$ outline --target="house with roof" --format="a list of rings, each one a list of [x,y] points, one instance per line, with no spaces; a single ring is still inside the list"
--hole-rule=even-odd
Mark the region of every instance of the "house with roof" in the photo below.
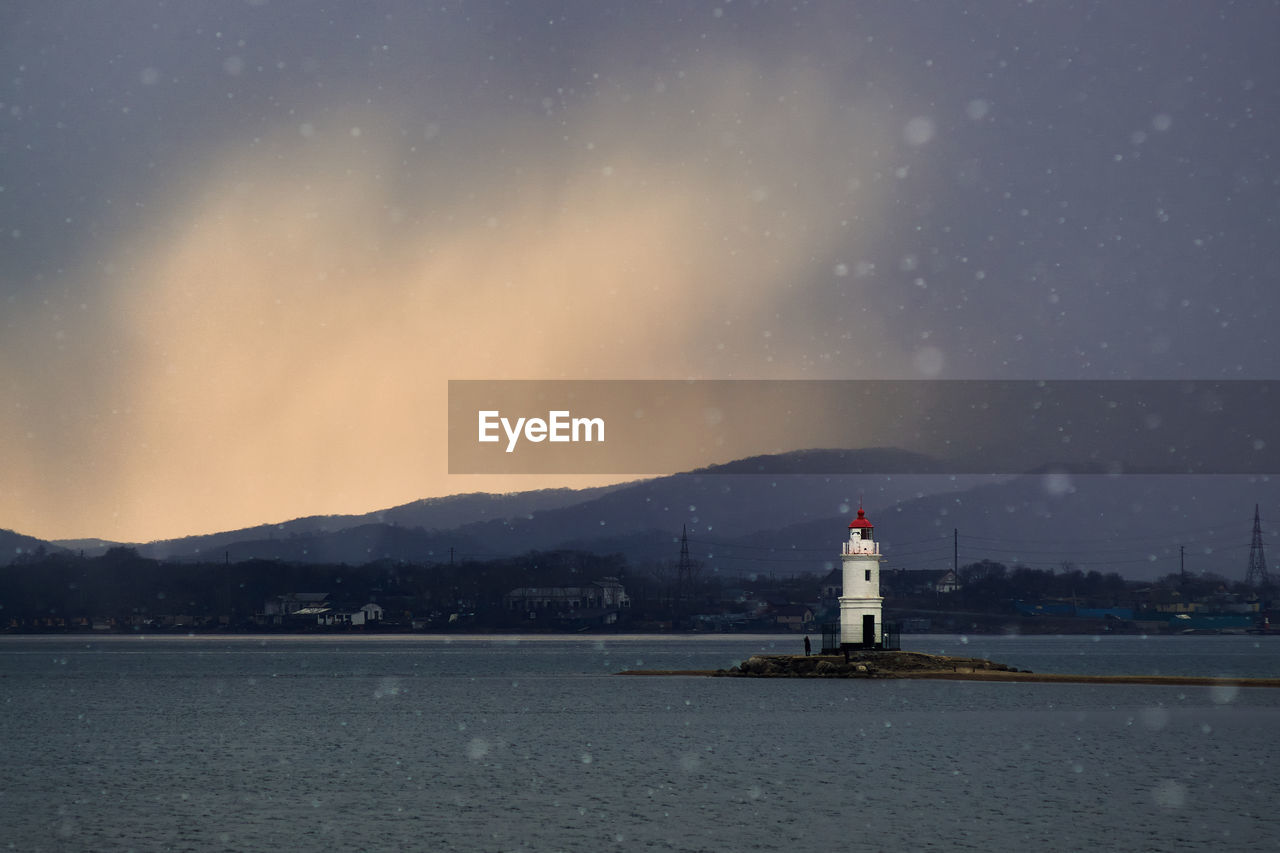
[[[381,622],[383,618],[383,608],[376,603],[370,602],[358,607],[351,605],[326,607],[323,613],[317,614],[317,624],[326,627],[356,627],[374,624]]]
[[[774,623],[779,627],[796,632],[813,630],[816,623],[814,608],[801,604],[790,604],[773,609]]]
[[[955,572],[951,569],[925,570],[889,569],[882,572],[881,577],[882,590],[885,595],[897,598],[928,596],[955,592],[959,587]]]
[[[326,627],[361,626],[381,622],[384,614],[382,606],[373,602],[357,605],[353,603],[339,604],[332,603],[328,593],[288,593],[268,600],[260,617],[261,621],[269,625],[303,627],[315,626]]]

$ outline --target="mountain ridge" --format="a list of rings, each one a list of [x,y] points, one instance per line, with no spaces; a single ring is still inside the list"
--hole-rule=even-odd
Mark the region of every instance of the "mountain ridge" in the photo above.
[[[470,493],[422,500],[358,515],[314,516],[206,535],[139,544],[98,542],[102,550],[123,545],[151,558],[186,562],[261,559],[355,564],[383,559],[425,563],[482,559],[569,548],[624,555],[634,566],[669,564],[678,555],[681,532],[688,531],[692,553],[708,571],[725,574],[825,572],[836,565],[844,524],[860,505],[876,523],[888,568],[939,568],[986,559],[1051,568],[1072,564],[1086,570],[1118,571],[1128,576],[1152,576],[1179,570],[1184,553],[1189,570],[1244,574],[1253,504],[1280,504],[1280,483],[1269,478],[1222,475],[1112,475],[1071,473],[1058,467],[1018,477],[945,474],[926,457],[886,447],[862,450],[821,449],[752,457],[695,471],[583,490],[553,489],[504,494]],[[49,551],[71,545],[9,533],[0,543],[12,561],[43,546]],[[905,474],[817,474],[835,466],[934,472]],[[1275,537],[1274,521],[1263,533]]]

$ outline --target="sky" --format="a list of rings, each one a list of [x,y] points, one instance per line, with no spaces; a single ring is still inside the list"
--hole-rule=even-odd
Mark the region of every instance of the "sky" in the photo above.
[[[904,2],[627,2],[623,0],[321,3],[286,0],[39,2],[0,6],[0,528],[41,536],[145,541],[324,513],[363,512],[440,494],[596,483],[592,478],[448,475],[445,406],[448,379],[1058,379],[1277,378],[1273,332],[1280,300],[1280,168],[1277,164],[1280,4],[1273,2]]]

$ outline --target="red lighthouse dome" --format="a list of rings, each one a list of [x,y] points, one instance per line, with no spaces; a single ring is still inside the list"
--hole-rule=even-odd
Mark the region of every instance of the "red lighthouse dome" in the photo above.
[[[849,527],[850,529],[859,528],[873,528],[874,526],[865,516],[865,511],[861,508],[859,508],[856,518],[850,522]]]

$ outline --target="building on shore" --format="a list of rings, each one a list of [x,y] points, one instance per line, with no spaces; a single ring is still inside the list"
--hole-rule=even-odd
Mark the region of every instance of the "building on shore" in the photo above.
[[[524,587],[511,590],[503,598],[503,609],[509,612],[520,614],[526,619],[557,618],[568,616],[599,616],[605,624],[615,623],[619,612],[630,608],[631,602],[622,583],[616,578],[604,578],[584,586],[570,587]]]

